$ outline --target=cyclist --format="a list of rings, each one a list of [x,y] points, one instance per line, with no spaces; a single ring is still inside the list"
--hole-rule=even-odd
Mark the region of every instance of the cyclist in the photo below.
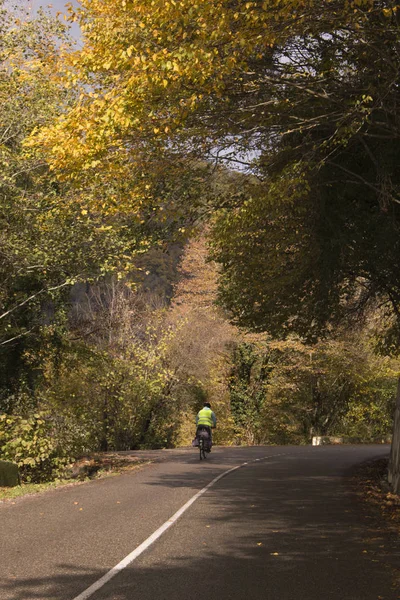
[[[207,431],[209,436],[208,452],[211,452],[212,440],[212,428],[215,428],[217,422],[216,417],[214,413],[211,409],[211,406],[209,402],[205,402],[203,408],[199,412],[196,417],[196,424],[197,428],[196,433],[196,439],[198,436],[200,431]]]

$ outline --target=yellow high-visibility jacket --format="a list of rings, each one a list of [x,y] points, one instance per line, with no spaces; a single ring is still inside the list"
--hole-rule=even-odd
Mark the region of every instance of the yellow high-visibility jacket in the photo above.
[[[204,408],[200,410],[196,417],[196,425],[199,426],[199,425],[203,425],[211,427],[215,427],[216,425],[216,417],[214,413],[210,408],[206,407],[204,407]]]

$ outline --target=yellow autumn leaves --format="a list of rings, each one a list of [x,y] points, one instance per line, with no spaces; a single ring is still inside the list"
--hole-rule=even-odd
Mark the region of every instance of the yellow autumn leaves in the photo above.
[[[184,0],[177,2],[157,0],[117,3],[113,0],[82,0],[78,9],[69,9],[69,19],[78,21],[84,34],[84,43],[81,50],[63,53],[57,69],[66,86],[76,87],[78,100],[73,108],[51,126],[37,132],[30,143],[41,147],[54,171],[61,178],[82,182],[82,172],[101,178],[131,178],[133,195],[129,199],[142,197],[142,179],[137,177],[138,172],[149,173],[153,156],[173,147],[178,137],[181,143],[192,115],[207,113],[208,106],[226,102],[232,86],[246,79],[251,61],[264,59],[276,44],[280,44],[303,28],[318,8],[316,0],[267,0],[263,2],[241,2],[233,4],[225,0],[206,0],[200,3]],[[340,17],[344,24],[354,18],[354,10],[366,10],[373,5],[372,0],[351,0]]]

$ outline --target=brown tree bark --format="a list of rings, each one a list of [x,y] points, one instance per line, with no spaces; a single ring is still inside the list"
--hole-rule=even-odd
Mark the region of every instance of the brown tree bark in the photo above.
[[[400,494],[400,379],[399,377],[397,392],[397,397],[395,413],[394,417],[393,436],[389,462],[389,466],[388,479],[394,493]]]

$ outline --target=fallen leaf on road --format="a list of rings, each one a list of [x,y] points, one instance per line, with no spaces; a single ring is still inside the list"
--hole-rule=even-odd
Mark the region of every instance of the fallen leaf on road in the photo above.
[[[368,553],[368,551],[367,550],[363,550],[362,553]]]
[[[76,501],[75,500],[74,505],[78,505],[80,503]]]
[[[83,508],[79,508],[79,511],[83,511]]]
[[[211,526],[210,525],[206,525],[206,528],[210,528]]]
[[[260,546],[264,545],[260,542],[256,544],[258,545],[256,546]]]
[[[118,504],[120,504],[120,501],[115,502]]]
[[[273,553],[269,553],[273,556],[277,556],[280,554],[276,552]]]

